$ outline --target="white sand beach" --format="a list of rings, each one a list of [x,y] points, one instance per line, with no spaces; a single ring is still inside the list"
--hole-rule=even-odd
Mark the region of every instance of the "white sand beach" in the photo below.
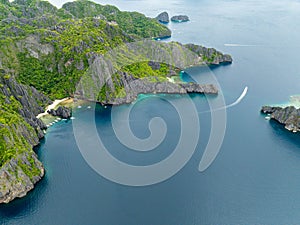
[[[72,99],[69,97],[66,98],[58,100],[55,100],[51,105],[47,106],[46,110],[44,111],[46,112],[41,113],[37,115],[37,118],[40,118],[44,116],[49,115],[49,113],[47,111],[53,109],[54,109],[60,104],[66,101]]]

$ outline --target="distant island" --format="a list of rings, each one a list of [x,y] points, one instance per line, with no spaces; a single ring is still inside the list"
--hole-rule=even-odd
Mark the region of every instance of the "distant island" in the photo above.
[[[169,15],[168,13],[164,11],[165,12],[160,13],[156,18],[158,22],[165,24],[169,23],[170,19],[169,20]],[[176,15],[171,17],[171,21],[174,22],[180,23],[181,22],[187,22],[189,21],[189,17],[186,15]]]
[[[167,12],[163,12],[161,13],[155,18],[159,21],[157,22],[165,23],[169,23],[170,19],[169,20],[169,16]]]
[[[185,15],[176,15],[178,16],[173,16],[171,19],[171,21],[176,22],[188,22],[189,21],[189,17]]]
[[[45,171],[43,166],[33,149],[45,135],[46,125],[41,118],[49,114],[63,118],[70,118],[71,114],[70,109],[54,104],[56,100],[75,96],[101,103],[115,105],[133,102],[140,93],[198,93],[217,94],[218,90],[214,85],[208,84],[186,83],[181,81],[179,76],[180,68],[164,63],[153,60],[150,54],[155,47],[150,44],[155,39],[170,36],[171,32],[167,27],[161,24],[154,18],[149,18],[139,12],[123,12],[114,6],[97,4],[86,0],[82,0],[65,3],[60,10],[46,1],[34,0],[16,0],[12,2],[3,0],[0,3],[0,147],[0,203],[7,203],[16,198],[25,196],[44,175]],[[220,52],[215,49],[191,44],[183,44],[176,42],[160,43],[158,58],[164,58],[168,56],[185,66],[230,64],[232,60],[231,56]],[[126,63],[108,79],[99,73],[100,68],[110,72],[114,58],[119,58]],[[140,55],[133,54],[136,49],[132,43],[141,42],[149,45],[141,62]],[[118,56],[106,60],[104,65],[100,63],[107,53],[121,46]],[[77,84],[83,79],[82,86],[76,88]],[[168,21],[164,14],[162,21]],[[86,73],[91,75],[84,79]]]

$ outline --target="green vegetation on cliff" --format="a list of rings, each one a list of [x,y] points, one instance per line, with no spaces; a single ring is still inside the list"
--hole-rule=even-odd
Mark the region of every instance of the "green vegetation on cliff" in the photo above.
[[[22,95],[23,91],[27,96],[32,95],[31,90],[28,86],[32,86],[53,99],[66,97],[73,94],[78,81],[88,68],[90,59],[97,54],[104,54],[108,51],[124,43],[146,38],[170,36],[171,32],[165,27],[161,25],[154,20],[136,12],[122,12],[113,6],[104,6],[88,1],[82,0],[65,4],[60,10],[46,1],[34,0],[16,0],[12,2],[0,0],[0,67],[1,71],[0,88],[0,168],[23,153],[27,153],[28,165],[17,159],[18,165],[30,179],[41,172],[35,168],[31,158],[32,146],[38,144],[39,130],[28,123],[33,118],[27,118],[28,114],[36,114],[38,110],[30,109],[30,102],[27,109],[23,109],[22,104],[27,104]],[[110,94],[119,97],[126,95],[123,89],[116,81],[115,92]],[[8,82],[11,78],[26,86],[13,86],[14,82]],[[14,96],[12,92],[15,88],[20,89],[20,95]],[[37,105],[44,106],[44,102],[36,98]],[[29,113],[25,110],[33,111]]]
[[[22,85],[18,84],[11,75],[0,69],[0,203],[10,201],[17,197],[24,196],[43,175],[44,171],[42,164],[38,160],[36,155],[32,149],[32,147],[38,144],[41,133],[40,127],[36,127],[38,121],[31,118],[34,117],[34,112],[43,106],[45,102],[41,101],[41,99],[35,96],[37,93],[35,89]]]
[[[18,153],[22,152],[27,151],[32,148],[28,141],[25,137],[34,139],[35,135],[34,129],[27,123],[25,121],[17,112],[20,104],[13,96],[9,97],[9,98],[1,94],[0,95],[0,167],[6,162],[8,161]]]
[[[104,19],[111,22],[115,22],[115,24],[118,24],[123,31],[132,36],[138,38],[145,38],[170,36],[171,34],[170,30],[156,21],[156,19],[148,18],[144,15],[140,13],[136,12],[123,12],[114,6],[108,5],[103,6],[86,0],[81,0],[79,1],[71,2],[64,4],[63,8],[77,18],[81,18],[94,17]]]
[[[34,127],[30,126],[26,121],[20,114],[20,112],[24,112],[22,104],[21,105],[22,100],[25,96],[18,95],[17,97],[13,95],[14,89],[18,89],[22,92],[30,92],[29,90],[24,89],[20,86],[14,87],[11,76],[5,73],[0,73],[0,85],[1,83],[0,90],[0,167],[15,156],[22,153],[27,152],[32,150],[32,146],[38,145],[38,137]],[[29,94],[33,93],[26,93]]]
[[[104,6],[85,0],[80,0],[67,3],[59,10],[46,1],[34,0],[16,0],[11,3],[3,0],[0,9],[1,15],[5,15],[0,22],[0,66],[16,77],[17,81],[23,84],[32,86],[53,99],[66,97],[74,94],[75,88],[81,78],[85,74],[94,58],[98,55],[104,54],[122,44],[133,42],[143,39],[170,35],[170,30],[153,19],[136,12],[123,12],[112,6]],[[170,71],[164,64],[159,70],[155,70],[145,63],[134,63],[140,60],[137,56],[122,54],[123,60],[129,60],[130,65],[120,69],[131,74],[136,78],[157,77],[162,81]],[[222,54],[212,49],[196,48],[190,50],[197,50],[197,54],[201,55],[203,60],[209,63],[218,63]],[[108,93],[114,95],[123,95],[124,91],[118,82],[114,80],[116,93]],[[129,50],[124,49],[125,53]]]
[[[171,74],[170,73],[170,69],[173,69],[173,67],[170,68],[170,66],[163,63],[158,64],[158,68],[154,68],[149,65],[150,64],[147,60],[146,62],[141,62],[128,65],[124,67],[123,66],[123,71],[133,75],[136,79],[137,78],[156,77],[162,79],[162,80],[166,80],[167,75]]]
[[[0,0],[0,163],[0,187],[3,177],[7,177],[7,168],[14,168],[15,176],[11,177],[15,180],[9,189],[5,188],[0,190],[0,203],[9,201],[19,195],[14,193],[14,184],[28,179],[35,183],[43,174],[43,170],[32,149],[44,135],[45,124],[36,118],[37,114],[44,110],[45,105],[49,103],[49,96],[52,100],[73,95],[79,82],[85,74],[93,74],[82,81],[81,86],[91,90],[91,97],[105,103],[111,102],[117,98],[124,98],[128,102],[132,101],[134,95],[127,99],[132,83],[137,86],[147,84],[150,91],[154,82],[167,82],[168,78],[176,73],[175,67],[167,64],[173,65],[172,61],[188,62],[191,57],[182,50],[186,47],[178,43],[165,44],[162,48],[157,48],[148,43],[140,42],[140,46],[129,46],[128,43],[144,40],[152,40],[156,38],[170,36],[170,30],[153,19],[137,12],[123,12],[113,6],[97,4],[86,0],[79,0],[67,3],[59,10],[47,1],[35,0],[15,0],[11,2],[7,0]],[[206,62],[215,64],[224,61],[223,55],[215,50],[197,46],[186,46],[194,52],[201,63]],[[117,55],[109,54],[111,58],[117,58],[121,65],[113,65],[116,61],[110,59],[95,66],[96,60],[104,56],[116,49]],[[154,63],[165,58],[171,59],[170,63]],[[32,188],[32,184],[27,182],[29,186],[21,190],[25,193]],[[109,76],[98,71],[107,71],[114,73]],[[150,50],[139,54],[140,48],[146,48]],[[160,56],[158,60],[151,60],[154,54]],[[18,174],[24,174],[22,180]],[[164,57],[171,54],[171,58]],[[232,60],[229,56],[225,60]],[[138,53],[134,52],[136,47]],[[5,200],[1,198],[6,195]],[[85,93],[87,98],[89,93]]]
[[[143,38],[148,38],[164,36],[169,36],[170,32],[167,28],[156,21],[139,13],[133,12],[122,12],[113,6],[104,6],[88,1],[83,0],[67,3],[61,9],[57,9],[48,2],[36,0],[27,1],[23,0],[17,0],[11,3],[7,2],[1,4],[0,11],[3,16],[0,25],[0,65],[17,74],[17,80],[22,83],[31,85],[49,96],[53,99],[65,97],[74,93],[75,86],[82,75],[88,67],[88,60],[94,54],[103,54],[109,50],[125,42],[131,42]]]

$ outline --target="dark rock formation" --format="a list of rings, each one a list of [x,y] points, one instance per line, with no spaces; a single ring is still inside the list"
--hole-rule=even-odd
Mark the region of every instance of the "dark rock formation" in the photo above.
[[[169,21],[169,16],[167,12],[163,12],[159,14],[156,18],[159,22],[164,23],[169,23],[170,19]]]
[[[279,107],[267,106],[263,106],[261,110],[262,113],[267,114],[271,114],[278,110],[281,110],[282,108],[283,107]]]
[[[230,63],[228,64],[232,63],[233,60],[231,56],[227,54],[224,54],[220,52],[213,48],[208,48],[201,46],[193,44],[186,44],[184,46],[197,54],[208,64],[216,65]]]
[[[59,106],[56,110],[53,109],[46,111],[53,116],[57,116],[64,119],[69,119],[71,116],[71,110],[68,108],[63,106]]]
[[[185,22],[189,21],[189,17],[185,15],[179,15],[171,17],[171,21],[176,22]]]
[[[187,93],[193,93],[210,94],[218,94],[218,90],[214,85],[210,84],[205,84],[203,85],[195,83],[183,83],[178,85],[184,88]]]
[[[161,64],[158,62],[149,61],[148,64],[153,70],[159,70],[161,68]]]
[[[261,112],[266,114],[270,114],[270,118],[275,120],[284,125],[285,125],[285,128],[290,131],[296,132],[300,131],[300,109],[297,109],[293,106],[289,106],[284,108],[280,107],[263,106],[261,110]]]

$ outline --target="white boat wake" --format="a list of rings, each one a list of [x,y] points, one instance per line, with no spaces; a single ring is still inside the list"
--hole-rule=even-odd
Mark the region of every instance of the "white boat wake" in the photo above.
[[[243,91],[242,93],[236,101],[230,104],[220,108],[215,109],[202,112],[201,112],[198,114],[206,113],[214,111],[222,110],[223,109],[227,109],[235,106],[239,104],[244,98],[247,94],[248,90],[248,86],[246,86]]]
[[[229,108],[234,106],[240,103],[247,94],[248,90],[248,87],[246,86],[243,91],[239,98],[233,103],[224,107],[225,108]]]
[[[228,43],[224,44],[224,46],[231,47],[255,47],[259,45],[255,45],[243,44],[239,44]]]

